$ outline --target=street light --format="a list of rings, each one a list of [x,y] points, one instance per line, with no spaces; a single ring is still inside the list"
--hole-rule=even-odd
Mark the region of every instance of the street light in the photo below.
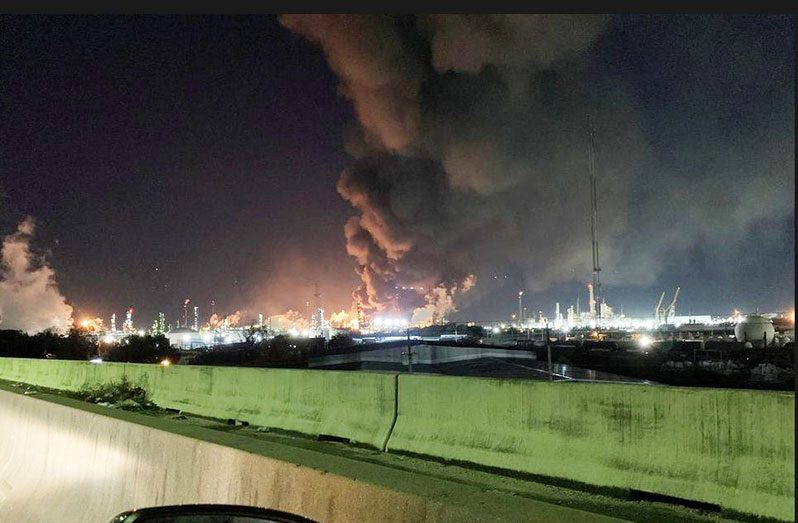
[[[518,310],[519,325],[520,327],[523,323],[523,318],[522,301],[523,291],[519,291],[518,296]]]

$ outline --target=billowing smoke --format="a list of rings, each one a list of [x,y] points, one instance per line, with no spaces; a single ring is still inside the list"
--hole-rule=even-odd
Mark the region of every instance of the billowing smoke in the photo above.
[[[602,29],[602,17],[512,16],[460,16],[400,17],[291,15],[282,17],[282,24],[320,44],[341,82],[341,91],[352,100],[364,133],[348,145],[355,164],[341,175],[337,190],[359,212],[345,224],[348,253],[355,258],[362,283],[354,297],[366,310],[416,311],[415,320],[426,321],[454,310],[453,295],[468,280],[470,288],[479,271],[494,266],[527,265],[531,246],[542,247],[534,256],[540,261],[526,276],[537,289],[571,276],[573,266],[582,267],[583,214],[562,212],[570,206],[586,204],[585,184],[575,182],[585,176],[584,152],[587,107],[572,79],[575,60]],[[577,233],[553,251],[547,247],[554,224],[558,230],[569,227]],[[617,217],[606,217],[608,231],[618,226]],[[614,113],[610,119],[614,124],[620,116]]]
[[[293,310],[289,310],[285,313],[271,316],[268,319],[270,328],[279,331],[289,331],[293,329],[300,330],[304,330],[309,328],[309,320],[298,311]]]
[[[95,318],[89,318],[85,319],[80,322],[80,328],[86,332],[93,333],[100,333],[105,331],[104,320],[101,318],[97,317]]]
[[[362,283],[353,298],[367,311],[416,311],[416,319],[428,319],[454,309],[455,294],[463,292],[465,280],[478,286],[466,296],[479,297],[479,279],[494,273],[514,273],[533,293],[566,281],[587,280],[591,272],[588,173],[588,116],[599,140],[599,234],[604,262],[622,269],[626,284],[649,284],[676,250],[703,240],[702,231],[719,229],[714,205],[695,206],[664,183],[670,174],[659,168],[650,176],[648,152],[633,98],[612,77],[590,70],[589,54],[607,25],[606,17],[546,15],[366,16],[334,15],[285,15],[280,23],[321,47],[340,82],[340,92],[351,101],[362,130],[346,144],[354,163],[339,178],[337,190],[358,212],[344,225],[348,252],[355,260]],[[641,221],[630,235],[629,220],[633,199],[630,188],[647,176],[645,187],[663,187],[644,201],[633,201]],[[742,198],[751,182],[744,182],[720,195],[717,190],[706,192],[727,208]],[[791,198],[764,187],[752,187],[783,211]],[[730,237],[758,215],[738,208]],[[680,228],[665,227],[654,217],[665,212]],[[706,185],[720,173],[709,173]],[[665,230],[662,241],[653,240]]]
[[[426,305],[415,309],[410,320],[411,324],[416,325],[428,325],[437,323],[445,320],[450,313],[456,312],[455,299],[460,295],[469,291],[475,284],[475,279],[474,275],[468,275],[459,285],[456,283],[448,287],[444,284],[440,284],[428,291],[425,296],[426,300]]]
[[[210,329],[228,328],[238,326],[241,320],[241,311],[235,311],[234,313],[226,315],[212,314],[207,325]],[[188,303],[189,299],[185,301]]]
[[[343,310],[332,313],[329,318],[329,323],[332,328],[339,329],[356,329],[359,327],[357,318],[355,314]]]
[[[0,260],[0,328],[20,330],[33,334],[50,328],[63,334],[72,326],[72,307],[68,305],[59,291],[55,278],[55,272],[44,259],[31,251],[30,244],[35,228],[35,221],[30,216],[19,224],[17,230],[4,238]]]

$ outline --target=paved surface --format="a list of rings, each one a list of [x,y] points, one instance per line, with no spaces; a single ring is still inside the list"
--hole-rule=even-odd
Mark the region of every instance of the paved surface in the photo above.
[[[549,380],[548,364],[542,361],[502,358],[484,358],[476,360],[441,364],[435,367],[442,374],[461,376],[496,377],[509,378],[541,379]],[[552,380],[594,381],[651,384],[652,382],[631,377],[561,364],[552,364]]]
[[[413,372],[457,376],[486,377],[544,380],[550,380],[547,362],[537,361],[533,355],[525,351],[485,349],[483,353],[453,361],[439,360],[425,353],[425,345],[413,347],[414,355]],[[315,358],[311,362],[312,368],[336,370],[354,370],[396,372],[402,373],[409,372],[405,348],[400,347],[393,349],[385,349]],[[553,380],[616,382],[623,383],[654,384],[650,381],[563,364],[553,363],[551,372]],[[491,350],[502,354],[502,356],[491,356]],[[524,355],[528,357],[512,357],[513,354]]]

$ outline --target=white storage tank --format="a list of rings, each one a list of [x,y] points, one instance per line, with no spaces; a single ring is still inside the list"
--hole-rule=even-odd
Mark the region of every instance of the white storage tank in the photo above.
[[[748,315],[735,326],[735,336],[738,342],[749,342],[754,348],[763,348],[766,336],[768,346],[772,343],[775,335],[775,330],[771,320],[761,315]]]
[[[187,350],[199,345],[204,345],[200,333],[190,328],[175,328],[166,333],[166,337],[167,337],[171,346],[176,347],[182,350]]]

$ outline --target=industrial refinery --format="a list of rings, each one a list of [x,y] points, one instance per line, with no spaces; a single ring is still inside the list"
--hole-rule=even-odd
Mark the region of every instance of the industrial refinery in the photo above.
[[[548,313],[529,314],[524,304],[525,290],[517,291],[517,310],[506,319],[483,321],[448,322],[445,314],[455,311],[454,300],[458,287],[440,285],[434,289],[412,286],[395,286],[396,293],[408,292],[425,297],[427,305],[411,311],[401,311],[395,306],[373,308],[368,314],[361,306],[361,300],[355,300],[351,312],[341,311],[326,315],[318,282],[314,282],[313,298],[307,300],[304,314],[291,310],[279,315],[267,316],[257,312],[257,318],[243,318],[240,310],[225,314],[217,314],[215,300],[210,302],[207,320],[200,320],[200,307],[185,297],[177,320],[170,324],[162,311],[148,329],[134,326],[134,308],[127,309],[121,329],[117,329],[117,315],[111,314],[108,330],[101,319],[85,320],[80,324],[104,343],[114,344],[131,335],[161,334],[166,336],[172,346],[184,350],[229,346],[249,342],[258,343],[278,336],[329,340],[338,335],[350,336],[354,343],[390,343],[402,340],[451,341],[469,340],[473,343],[499,345],[521,345],[534,339],[547,345],[551,341],[581,343],[585,340],[610,344],[634,342],[633,346],[646,349],[663,340],[673,343],[685,341],[714,342],[741,344],[745,348],[783,347],[794,340],[794,310],[760,314],[758,310],[745,313],[735,310],[724,317],[705,314],[677,315],[681,286],[676,286],[672,294],[663,291],[655,302],[650,317],[625,316],[621,306],[619,312],[605,300],[600,275],[598,172],[595,128],[588,117],[587,183],[590,196],[590,230],[592,281],[586,284],[587,304],[580,304],[580,297],[563,308],[558,301]],[[475,285],[474,275],[468,275],[459,289],[466,292]],[[429,308],[432,314],[417,314]]]

